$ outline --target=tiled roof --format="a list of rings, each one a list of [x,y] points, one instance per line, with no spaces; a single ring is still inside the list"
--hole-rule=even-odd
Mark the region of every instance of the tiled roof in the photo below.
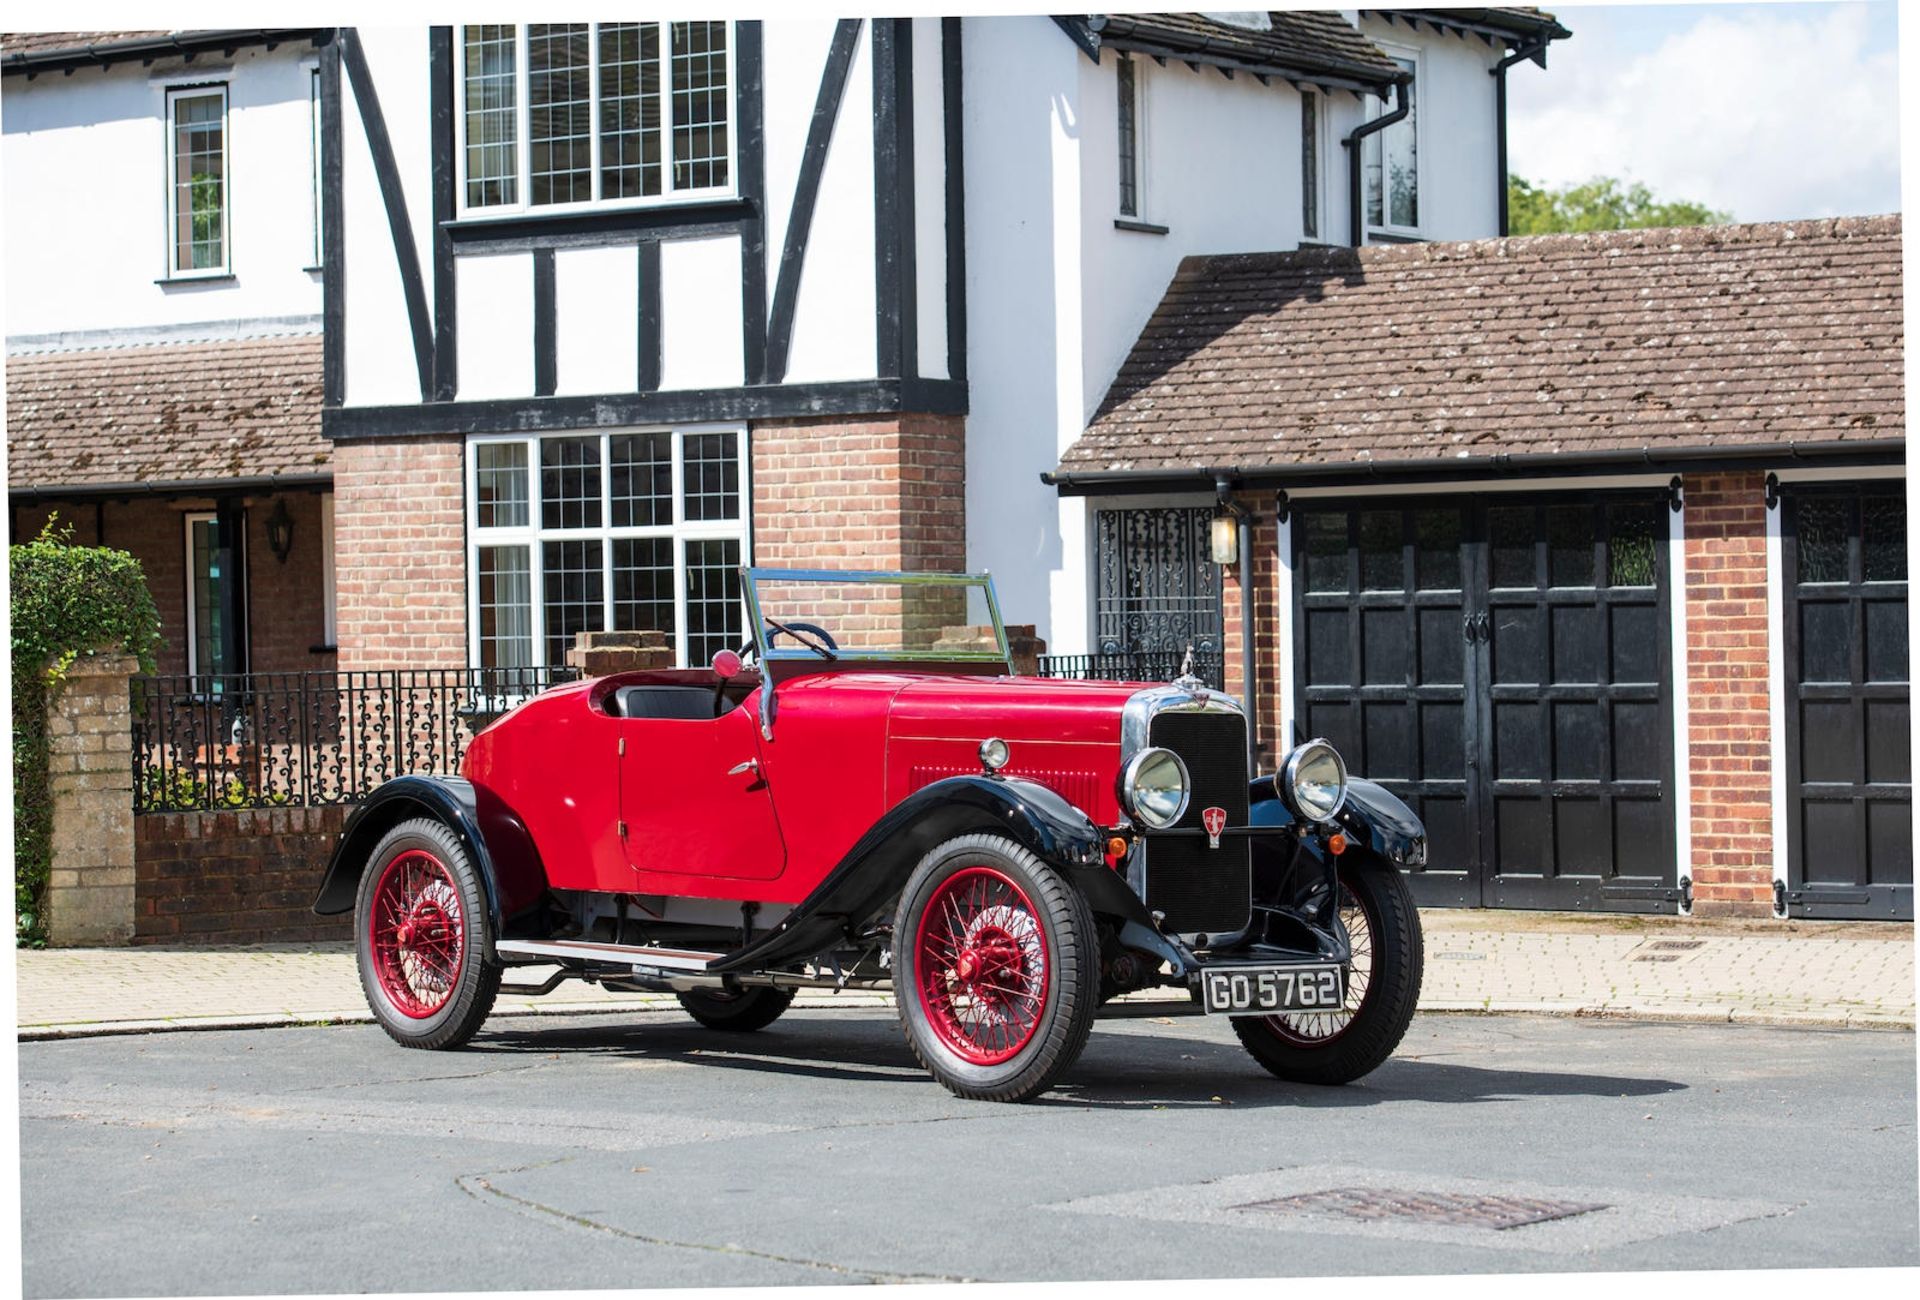
[[[1451,22],[1492,29],[1515,36],[1547,35],[1551,39],[1564,39],[1572,34],[1553,14],[1533,7],[1451,8],[1434,9],[1368,10],[1361,12],[1391,14],[1399,17],[1416,16],[1430,21]]]
[[[0,54],[42,54],[54,51],[79,50],[88,46],[162,37],[170,33],[166,30],[144,30],[140,31],[45,31],[0,33]]]
[[[316,334],[202,343],[186,343],[10,355],[6,360],[8,476],[10,489],[97,488],[120,484],[209,482],[238,477],[311,477],[330,473],[330,447],[320,434],[321,340]]]
[[[1063,472],[1276,467],[1534,453],[1903,438],[1900,217],[1886,216],[1785,223],[1614,232],[1185,259],[1089,427],[1062,459]]]
[[[1267,14],[1268,30],[1257,30],[1194,13],[1112,14],[1091,16],[1089,27],[1101,44],[1165,53],[1173,58],[1185,54],[1203,55],[1237,66],[1267,70],[1286,69],[1308,74],[1318,72],[1357,79],[1372,84],[1390,83],[1401,74],[1397,65],[1335,12],[1274,11]]]

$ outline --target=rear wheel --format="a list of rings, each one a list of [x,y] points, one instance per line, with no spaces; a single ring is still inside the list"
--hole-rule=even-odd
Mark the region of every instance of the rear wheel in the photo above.
[[[694,990],[677,993],[678,1000],[692,1018],[709,1029],[733,1032],[756,1031],[773,1023],[789,1008],[795,997],[795,990],[764,987],[755,987],[734,991]]]
[[[1400,872],[1383,862],[1355,855],[1341,860],[1338,911],[1353,948],[1345,1004],[1334,1012],[1300,1012],[1261,1017],[1234,1017],[1233,1028],[1248,1052],[1276,1077],[1295,1082],[1338,1086],[1364,1076],[1385,1061],[1401,1041],[1415,1011],[1423,968],[1422,936],[1416,907]]]
[[[378,842],[363,873],[357,895],[355,929],[359,975],[371,1010],[388,1035],[405,1046],[430,1049],[458,1047],[470,1040],[490,1011],[500,986],[501,967],[486,958],[487,911],[480,877],[460,837],[440,822],[424,818],[401,822]]]
[[[909,1045],[926,1068],[955,1095],[982,1100],[1021,1101],[1045,1091],[1077,1058],[1087,1041],[1098,999],[1098,941],[1088,904],[1070,882],[1030,852],[1005,837],[977,833],[949,840],[924,857],[908,881],[897,911],[891,960],[897,1006]]]

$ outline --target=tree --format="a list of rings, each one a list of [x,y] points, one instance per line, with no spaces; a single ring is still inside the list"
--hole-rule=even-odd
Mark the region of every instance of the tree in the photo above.
[[[1508,180],[1510,234],[1517,235],[1716,224],[1730,222],[1730,215],[1687,200],[1659,201],[1641,181],[1625,184],[1613,177],[1597,177],[1583,183],[1550,190],[1512,174]]]

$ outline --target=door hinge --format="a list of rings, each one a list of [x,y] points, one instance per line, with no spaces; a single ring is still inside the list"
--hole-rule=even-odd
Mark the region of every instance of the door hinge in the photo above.
[[[1684,507],[1683,482],[1681,476],[1676,475],[1671,478],[1668,488],[1668,502],[1671,513],[1681,513]]]
[[[1679,881],[1679,899],[1682,911],[1690,913],[1694,905],[1693,883],[1690,876],[1682,876]]]
[[[625,737],[619,737],[617,748],[618,755],[623,757],[626,751],[626,742]]]
[[[1773,908],[1775,917],[1785,917],[1788,913],[1787,890],[1786,882],[1776,878],[1773,882]]]
[[[617,822],[618,833],[621,839],[627,838],[628,834],[628,824],[622,819]]]

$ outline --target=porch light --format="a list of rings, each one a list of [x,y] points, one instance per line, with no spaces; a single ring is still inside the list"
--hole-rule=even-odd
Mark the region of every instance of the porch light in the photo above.
[[[1237,563],[1239,556],[1238,538],[1239,522],[1235,515],[1223,513],[1215,516],[1210,522],[1210,548],[1212,561],[1219,566],[1229,566]]]
[[[286,508],[285,497],[276,498],[275,509],[266,521],[267,538],[270,549],[280,563],[285,565],[292,545],[293,521]]]

